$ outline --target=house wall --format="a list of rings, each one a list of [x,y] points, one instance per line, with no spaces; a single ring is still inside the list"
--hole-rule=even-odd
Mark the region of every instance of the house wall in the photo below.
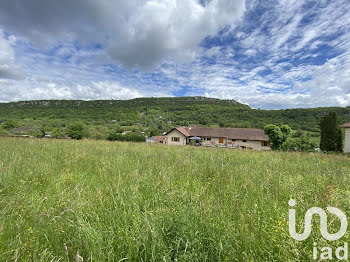
[[[201,145],[202,144],[204,146],[217,146],[215,145],[222,146],[226,146],[227,140],[226,138],[223,138],[223,143],[219,143],[220,139],[221,138],[211,138],[211,141],[203,140],[204,137],[202,137]]]
[[[211,138],[211,141],[203,140],[201,142],[203,146],[225,146],[225,147],[229,144],[227,143],[232,143],[232,147],[234,148],[241,147],[245,147],[250,149],[264,151],[271,150],[269,146],[266,147],[262,146],[261,141],[254,141],[248,140],[245,142],[242,141],[244,140],[237,140],[233,141],[230,139],[223,138],[223,143],[219,143],[219,138]]]
[[[175,129],[174,129],[166,135],[167,144],[170,145],[186,145],[186,138],[182,133]],[[179,137],[180,140],[178,142],[172,141],[172,137]]]
[[[345,135],[344,148],[344,152],[346,153],[350,153],[350,128],[345,128]]]
[[[262,142],[260,141],[252,141],[248,140],[247,142],[243,142],[242,140],[236,140],[237,141],[233,142],[234,144],[235,145],[239,145],[241,147],[245,146],[246,148],[250,148],[254,150],[263,151],[271,150],[269,146],[266,147],[262,146]]]

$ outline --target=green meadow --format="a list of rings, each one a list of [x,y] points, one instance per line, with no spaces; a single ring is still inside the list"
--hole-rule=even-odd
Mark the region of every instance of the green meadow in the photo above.
[[[312,260],[313,243],[317,242],[318,247],[329,246],[335,248],[350,241],[349,230],[341,240],[330,242],[323,239],[319,231],[319,218],[313,219],[313,232],[307,240],[299,242],[290,237],[288,230],[288,199],[293,198],[297,201],[297,232],[302,232],[305,211],[314,206],[324,207],[329,206],[339,207],[350,219],[350,157],[343,155],[332,155],[278,152],[255,152],[242,150],[189,147],[174,147],[158,144],[112,142],[8,138],[0,137],[0,261],[308,261]],[[336,232],[340,225],[338,218],[328,214],[329,232]]]

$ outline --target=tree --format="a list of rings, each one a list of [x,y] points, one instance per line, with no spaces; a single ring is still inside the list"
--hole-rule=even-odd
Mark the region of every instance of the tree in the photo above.
[[[78,139],[76,140],[82,139],[85,135],[85,130],[84,126],[80,123],[74,123],[69,125],[66,130],[67,135],[73,139]]]
[[[321,134],[320,147],[322,151],[331,151],[342,152],[342,135],[341,130],[338,123],[338,117],[336,112],[330,112],[330,113],[326,115],[321,119],[320,124]]]
[[[290,135],[292,131],[290,127],[287,125],[283,125],[280,127],[277,126],[272,124],[269,124],[264,127],[264,133],[269,136],[269,140],[272,142],[271,149],[276,150],[280,150],[282,147],[283,143],[287,140]]]
[[[10,130],[12,129],[20,126],[20,123],[18,121],[12,120],[8,120],[6,121],[5,121],[1,124],[2,128],[6,130]]]

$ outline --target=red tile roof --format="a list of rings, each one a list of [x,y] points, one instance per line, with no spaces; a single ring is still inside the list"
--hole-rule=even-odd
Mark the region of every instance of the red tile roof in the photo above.
[[[350,128],[350,122],[346,123],[342,125],[341,126],[341,127],[346,128]]]
[[[161,142],[165,142],[166,141],[166,137],[164,136],[154,136],[153,139],[154,141]]]
[[[263,141],[267,141],[269,140],[268,136],[264,134],[264,131],[260,129],[246,128],[217,128],[197,127],[183,127],[179,128],[174,128],[187,137],[193,136],[202,137],[208,137],[223,138],[243,140]]]
[[[188,128],[181,127],[179,128],[174,128],[177,130],[187,137],[191,136],[187,129]]]

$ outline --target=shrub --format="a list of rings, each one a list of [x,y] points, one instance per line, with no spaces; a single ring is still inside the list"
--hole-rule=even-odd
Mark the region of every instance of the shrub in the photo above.
[[[283,143],[282,149],[288,151],[315,151],[316,147],[317,147],[317,143],[311,140],[309,136],[305,135],[299,136],[301,137],[288,138],[284,144]]]
[[[62,129],[58,128],[54,128],[51,133],[51,137],[54,138],[62,138],[64,135]]]
[[[113,132],[109,134],[107,138],[107,140],[112,141],[121,141],[122,134],[121,136],[121,134],[116,132]]]
[[[145,142],[145,138],[143,135],[139,135],[134,133],[130,133],[125,135],[119,134],[121,133],[112,132],[107,138],[107,140],[112,141],[123,141],[140,142]]]
[[[85,135],[85,129],[83,125],[84,124],[78,123],[74,123],[69,125],[66,130],[67,135],[73,139],[78,139],[76,140],[82,139]]]
[[[32,129],[28,131],[28,134],[33,137],[40,138],[44,137],[45,133],[42,131],[38,129]]]

